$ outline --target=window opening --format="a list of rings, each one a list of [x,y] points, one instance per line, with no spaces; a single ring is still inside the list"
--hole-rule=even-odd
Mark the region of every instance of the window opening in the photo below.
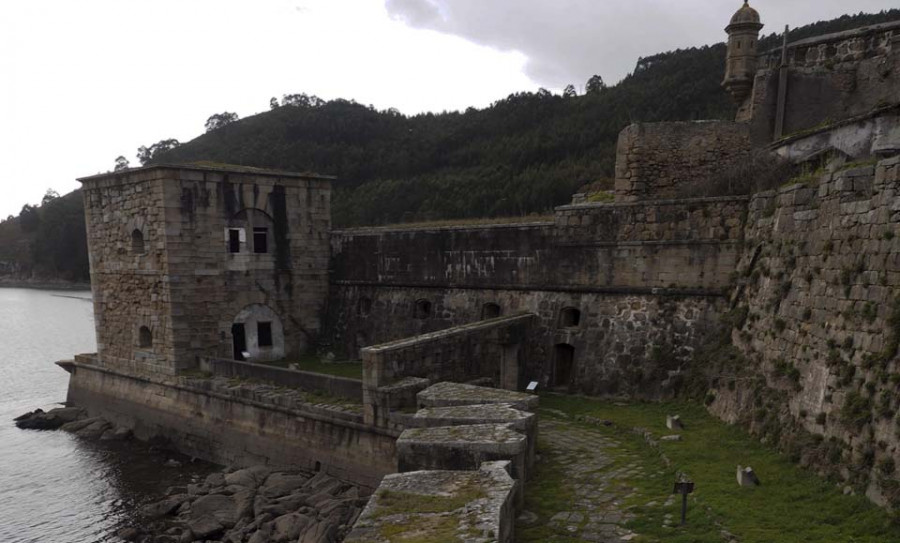
[[[420,319],[425,319],[429,317],[431,312],[431,302],[427,300],[423,299],[416,301],[414,314],[415,318]]]
[[[148,348],[152,347],[152,334],[150,330],[147,326],[141,326],[139,329],[139,348]]]
[[[144,238],[142,232],[138,229],[134,229],[131,235],[132,247],[132,254],[143,254],[145,251]]]
[[[482,308],[482,314],[481,316],[482,320],[496,318],[501,316],[501,308],[498,304],[494,303],[485,303]]]
[[[240,253],[240,229],[229,229],[229,253]]]
[[[267,253],[268,251],[267,243],[268,239],[268,228],[264,227],[254,227],[253,231],[254,249],[254,253]]]
[[[573,308],[566,308],[561,311],[560,318],[560,327],[564,328],[577,327],[580,322],[580,310]]]
[[[258,347],[272,347],[273,344],[272,339],[272,331],[271,322],[258,322],[257,326],[258,342]]]

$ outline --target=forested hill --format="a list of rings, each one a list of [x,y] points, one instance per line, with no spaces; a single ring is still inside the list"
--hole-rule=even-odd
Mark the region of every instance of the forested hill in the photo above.
[[[312,171],[337,176],[333,215],[336,227],[438,219],[516,215],[543,212],[568,201],[581,184],[606,180],[613,176],[617,134],[631,122],[731,118],[735,108],[720,85],[724,75],[725,44],[674,51],[638,60],[633,73],[615,86],[605,88],[594,83],[585,95],[556,95],[545,91],[516,93],[484,109],[406,117],[394,111],[379,111],[344,99],[327,102],[305,97],[271,111],[231,123],[154,158],[157,162],[184,162],[208,160],[299,171]],[[900,9],[878,14],[848,16],[795,29],[789,39],[795,40],[900,18]],[[761,50],[780,46],[780,37],[773,34],[761,40]]]
[[[724,73],[725,45],[721,44],[674,51],[639,59],[632,74],[614,86],[606,87],[598,77],[591,78],[588,92],[578,96],[572,89],[559,96],[543,90],[513,94],[483,109],[404,116],[393,110],[380,111],[346,100],[324,101],[301,94],[285,96],[281,103],[273,99],[272,110],[237,121],[232,113],[211,116],[207,134],[172,149],[173,139],[138,150],[142,163],[212,161],[336,175],[333,221],[337,227],[438,219],[521,215],[544,212],[566,202],[581,185],[591,182],[611,184],[617,134],[631,122],[731,118],[735,108],[720,86]],[[70,195],[36,208],[28,207],[25,219],[18,217],[0,222],[0,277],[11,274],[80,278],[88,275],[83,213],[78,195]],[[900,9],[878,14],[849,16],[792,30],[791,41],[900,18]],[[779,46],[780,38],[772,34],[760,42],[763,50]]]

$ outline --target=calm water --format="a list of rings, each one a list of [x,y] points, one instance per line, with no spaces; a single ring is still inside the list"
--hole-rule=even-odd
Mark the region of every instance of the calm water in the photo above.
[[[89,292],[60,292],[0,288],[0,543],[46,542],[51,543],[117,541],[115,534],[119,528],[135,524],[131,517],[138,506],[160,497],[168,486],[188,482],[191,476],[203,474],[210,467],[193,464],[181,469],[163,467],[163,462],[172,455],[151,452],[145,445],[137,443],[113,444],[81,440],[61,431],[30,431],[17,429],[11,421],[14,417],[39,407],[46,410],[65,400],[68,374],[52,363],[57,360],[70,358],[74,353],[95,352],[94,324]]]

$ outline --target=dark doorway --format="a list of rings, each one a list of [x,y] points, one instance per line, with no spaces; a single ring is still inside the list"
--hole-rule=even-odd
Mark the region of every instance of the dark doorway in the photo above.
[[[482,313],[481,317],[483,321],[484,320],[496,318],[501,316],[501,308],[498,304],[494,303],[487,303],[482,306]]]
[[[240,229],[229,229],[229,253],[240,253]]]
[[[247,350],[245,328],[243,323],[234,323],[231,330],[233,338],[233,359],[240,361],[244,361],[245,359],[243,353]]]
[[[271,322],[258,322],[257,326],[258,336],[258,345],[260,348],[267,347],[272,347],[273,343],[272,338],[272,329]]]
[[[555,348],[555,355],[552,382],[553,388],[567,388],[570,386],[574,370],[574,358],[575,350],[571,345],[565,344],[558,344]]]

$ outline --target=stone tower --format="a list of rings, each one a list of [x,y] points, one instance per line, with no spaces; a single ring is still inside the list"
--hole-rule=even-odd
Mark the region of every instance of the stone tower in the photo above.
[[[317,338],[328,287],[331,177],[216,164],[150,166],[82,178],[89,249],[99,365],[135,375],[172,375],[181,370],[196,368],[204,357],[261,361],[300,356]]]
[[[743,6],[734,14],[725,30],[729,36],[727,50],[726,71],[723,85],[732,96],[742,110],[751,93],[757,69],[757,48],[759,34],[764,25],[760,22],[760,14],[745,1]]]

